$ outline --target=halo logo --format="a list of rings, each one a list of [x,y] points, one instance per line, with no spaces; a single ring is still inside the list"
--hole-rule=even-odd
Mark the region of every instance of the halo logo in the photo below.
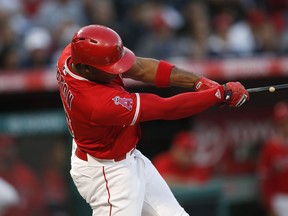
[[[114,101],[115,105],[120,105],[129,110],[129,111],[132,110],[133,103],[133,99],[131,98],[122,98],[118,96],[115,96],[115,97],[111,99]]]

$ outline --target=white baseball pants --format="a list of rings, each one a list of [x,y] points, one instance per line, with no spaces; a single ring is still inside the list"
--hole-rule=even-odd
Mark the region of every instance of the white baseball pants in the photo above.
[[[100,160],[88,155],[88,161],[84,161],[80,159],[72,152],[71,163],[72,167],[70,173],[75,184],[80,194],[90,205],[93,211],[93,216],[180,216],[187,216],[187,214],[177,201],[166,183],[152,164],[140,151],[134,150],[133,154],[127,153],[126,159],[118,162],[111,160]]]

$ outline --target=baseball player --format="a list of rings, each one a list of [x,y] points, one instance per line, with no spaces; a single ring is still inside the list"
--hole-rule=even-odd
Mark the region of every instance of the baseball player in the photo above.
[[[286,216],[288,213],[288,148],[288,101],[281,101],[276,103],[273,110],[273,117],[275,129],[275,133],[270,137],[263,143],[263,147],[260,152],[259,162],[258,167],[258,172],[260,180],[260,190],[262,197],[262,201],[263,207],[268,211],[268,215],[279,216]]]
[[[188,215],[176,200],[166,183],[149,160],[135,148],[141,136],[140,123],[146,121],[161,119],[172,120],[188,117],[205,110],[213,105],[225,103],[232,107],[240,106],[249,98],[249,94],[239,82],[229,82],[223,85],[181,69],[166,61],[136,57],[132,51],[122,45],[122,41],[118,34],[110,28],[98,25],[91,25],[83,27],[75,33],[70,44],[64,49],[58,61],[57,79],[69,130],[73,138],[73,147],[71,159],[71,175],[80,194],[90,205],[93,211],[93,216],[99,215],[116,216],[160,216],[179,216]],[[149,83],[153,83],[158,87],[176,86],[190,88],[193,92],[182,93],[168,98],[164,98],[148,93],[129,93],[123,83],[122,76]]]

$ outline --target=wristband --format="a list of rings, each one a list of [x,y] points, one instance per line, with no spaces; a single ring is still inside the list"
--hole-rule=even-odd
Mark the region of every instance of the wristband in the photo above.
[[[156,87],[169,87],[170,85],[170,76],[172,69],[174,66],[174,65],[167,62],[161,60],[158,65],[158,66],[154,83]]]

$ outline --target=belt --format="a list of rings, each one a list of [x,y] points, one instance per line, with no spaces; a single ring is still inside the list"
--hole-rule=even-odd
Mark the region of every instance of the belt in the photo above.
[[[80,159],[86,161],[88,161],[87,153],[78,148],[76,148],[75,155]],[[113,160],[116,162],[126,159],[127,153],[119,157],[112,159]],[[130,155],[132,154],[135,148],[134,148],[130,151]]]

